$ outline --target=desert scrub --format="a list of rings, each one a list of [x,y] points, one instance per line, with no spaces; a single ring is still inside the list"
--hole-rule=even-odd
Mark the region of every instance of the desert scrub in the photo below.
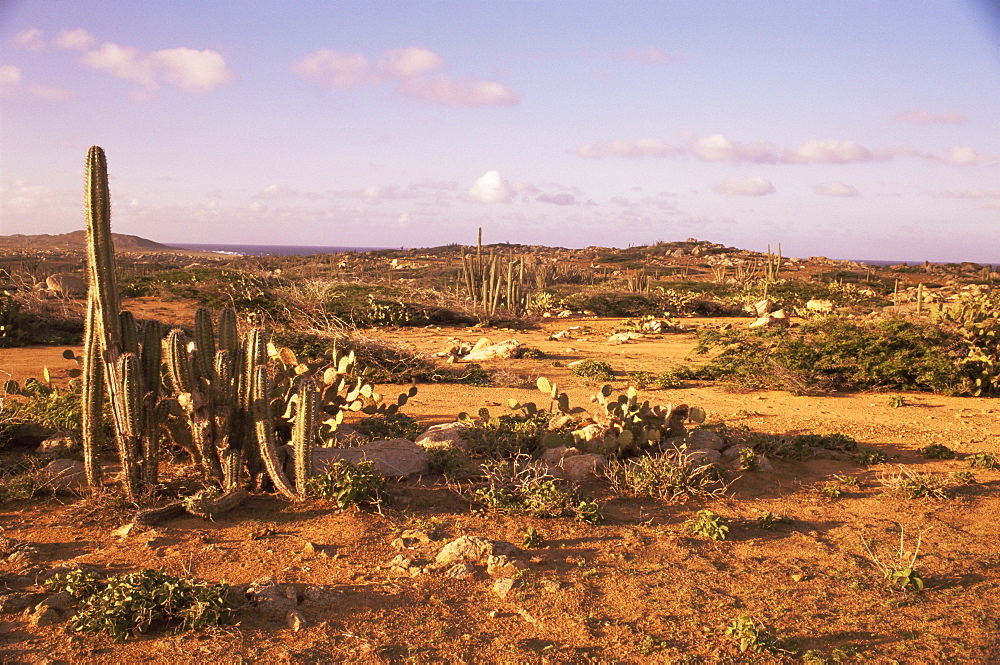
[[[548,424],[552,417],[549,411],[537,411],[530,413],[503,414],[494,418],[485,407],[479,411],[480,421],[474,421],[465,414],[460,414],[459,419],[470,423],[474,426],[460,430],[460,436],[466,441],[469,452],[476,455],[494,458],[503,458],[512,457],[522,453],[532,454],[538,451],[541,439],[548,431]]]
[[[588,359],[580,362],[572,367],[571,371],[574,375],[595,381],[602,382],[612,381],[614,378],[614,371],[609,363],[604,361],[593,359]]]
[[[992,453],[982,452],[977,452],[966,457],[965,461],[970,468],[975,468],[996,469],[1000,467],[1000,463],[996,455]]]
[[[212,585],[192,582],[155,570],[147,569],[136,573],[114,576],[102,582],[97,577],[75,571],[52,577],[45,585],[52,591],[67,591],[80,600],[78,610],[68,626],[76,632],[106,633],[118,641],[147,631],[156,622],[179,624],[185,629],[198,629],[227,622],[232,614],[226,602],[228,585],[224,583]]]
[[[722,541],[726,540],[728,536],[729,528],[726,524],[724,519],[710,510],[704,509],[697,512],[695,518],[688,523],[688,532],[693,535],[707,538],[711,540]]]
[[[955,456],[955,452],[945,445],[944,444],[934,443],[935,444],[930,444],[918,450],[919,453],[926,458],[931,459],[953,459]]]
[[[776,388],[798,393],[835,390],[907,390],[955,394],[968,392],[970,384],[958,359],[963,343],[957,334],[937,326],[921,324],[901,319],[889,319],[866,325],[837,318],[830,319],[803,325],[800,333],[778,328],[746,332],[710,330],[700,333],[696,353],[703,354],[716,347],[723,347],[721,353],[697,371],[699,378],[728,381],[754,388]]]
[[[630,496],[655,498],[670,502],[680,502],[692,497],[710,497],[721,496],[727,489],[723,474],[719,467],[712,463],[701,461],[683,448],[676,448],[658,455],[644,456],[623,461],[613,460],[608,467],[607,475],[613,488],[617,493]]]
[[[814,456],[817,449],[841,452],[852,452],[858,450],[858,443],[850,436],[838,433],[820,435],[814,434],[805,434],[792,436],[749,432],[748,430],[737,428],[727,428],[722,434],[731,443],[743,441],[756,453],[775,459],[807,459]]]
[[[1,410],[4,425],[0,425],[0,447],[4,445],[3,430],[7,430],[14,425],[22,423],[35,423],[50,429],[79,432],[81,427],[81,389],[78,381],[71,382],[70,386],[62,388],[51,387],[33,378],[28,378],[21,387],[14,382],[8,382],[5,387],[8,394],[16,394],[16,398],[7,397],[3,401]]]
[[[354,430],[371,440],[378,440],[404,438],[412,441],[423,432],[425,428],[417,423],[413,417],[400,412],[389,414],[378,414],[360,420],[353,425]]]
[[[385,478],[374,469],[374,462],[364,461],[354,465],[344,460],[336,460],[327,472],[313,476],[309,481],[309,493],[336,504],[342,510],[354,505],[361,506],[380,506],[391,499]]]
[[[944,499],[950,496],[951,483],[940,477],[929,474],[917,473],[904,466],[899,466],[899,471],[883,474],[879,479],[888,494],[903,498],[914,499],[925,498]]]
[[[571,489],[562,481],[550,475],[543,465],[533,461],[529,455],[520,455],[510,460],[496,460],[482,464],[482,472],[488,486],[474,490],[472,499],[488,510],[518,515],[526,515],[542,518],[569,517],[594,525],[603,519],[599,506],[595,501],[589,500]]]

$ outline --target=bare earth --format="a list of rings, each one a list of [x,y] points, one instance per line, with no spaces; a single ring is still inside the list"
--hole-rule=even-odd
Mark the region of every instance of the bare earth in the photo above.
[[[321,501],[294,506],[269,495],[258,495],[214,523],[184,516],[154,529],[114,533],[132,514],[91,499],[63,495],[0,505],[0,535],[38,546],[42,558],[34,563],[0,562],[0,578],[10,587],[57,565],[93,564],[110,574],[157,567],[173,574],[240,585],[269,575],[299,591],[305,624],[298,631],[247,606],[224,628],[174,634],[161,629],[120,644],[102,636],[70,634],[64,624],[34,628],[22,614],[0,615],[0,662],[505,662],[800,662],[807,651],[815,662],[998,662],[999,656],[1000,471],[973,468],[977,483],[958,488],[950,499],[906,499],[887,495],[878,479],[905,466],[916,472],[943,475],[968,469],[961,456],[980,451],[1000,454],[997,400],[906,393],[904,408],[891,408],[887,394],[794,395],[782,392],[736,392],[723,386],[693,383],[680,389],[641,391],[655,403],[681,402],[706,408],[710,420],[765,433],[844,433],[889,455],[888,464],[862,468],[848,458],[774,462],[774,470],[744,472],[724,499],[678,505],[614,495],[604,479],[589,480],[582,489],[601,502],[606,520],[596,527],[563,519],[538,519],[477,512],[438,476],[394,484],[397,500],[381,514],[351,510],[340,513]],[[536,331],[421,328],[376,331],[432,353],[448,339],[513,338],[548,353],[548,359],[498,361],[523,388],[424,385],[403,410],[429,426],[484,407],[503,414],[508,397],[542,403],[545,398],[531,386],[540,374],[558,382],[576,405],[586,406],[595,387],[553,363],[592,357],[608,361],[617,372],[615,387],[624,389],[630,369],[659,373],[687,360],[694,345],[694,333],[669,334],[619,346],[606,345],[614,319],[546,319]],[[398,554],[429,562],[449,539],[468,534],[520,545],[529,526],[543,534],[545,543],[520,555],[529,567],[511,593],[501,599],[484,570],[464,581],[433,573],[411,576],[392,571],[388,564]],[[862,535],[881,558],[896,563],[902,529],[905,551],[924,533],[917,565],[927,588],[918,594],[888,587],[862,544]],[[22,380],[47,366],[58,383],[72,365],[57,348],[0,349],[0,377]],[[743,653],[725,627],[742,616],[754,617],[779,637],[794,641],[800,655]],[[709,508],[729,521],[729,539],[720,543],[688,535],[685,525],[699,508]],[[861,484],[832,499],[820,490],[837,477],[857,476]],[[960,454],[956,460],[927,460],[917,450],[941,442]],[[167,305],[128,303],[137,315],[172,320]],[[765,531],[756,522],[764,509],[793,520]],[[424,531],[431,540],[392,544],[404,529]],[[577,325],[570,338],[552,342],[548,335]],[[721,321],[690,319],[690,326],[713,325]]]

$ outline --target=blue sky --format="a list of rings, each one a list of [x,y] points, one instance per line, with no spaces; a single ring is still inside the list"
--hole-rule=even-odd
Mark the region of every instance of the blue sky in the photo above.
[[[109,157],[115,231],[167,242],[404,246],[472,243],[481,225],[486,242],[615,247],[692,237],[756,250],[781,243],[785,255],[883,259],[1000,262],[1000,12],[987,0],[948,1],[630,2],[578,0],[300,2],[9,0],[0,3],[0,233],[61,233],[82,228],[82,165],[88,145],[101,145]]]

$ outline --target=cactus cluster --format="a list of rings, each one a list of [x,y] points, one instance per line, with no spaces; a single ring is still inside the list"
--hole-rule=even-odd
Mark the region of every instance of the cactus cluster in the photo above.
[[[481,309],[486,316],[494,316],[500,311],[504,310],[516,316],[522,316],[527,309],[529,297],[523,286],[525,279],[524,261],[511,258],[505,260],[492,251],[488,256],[483,253],[482,242],[482,228],[478,233],[476,253],[471,255],[462,254],[462,270],[463,280],[469,297],[477,308]]]
[[[87,221],[89,287],[83,365],[83,447],[88,485],[97,489],[102,483],[99,460],[102,406],[106,397],[111,407],[126,499],[136,504],[158,481],[158,452],[163,435],[189,450],[200,466],[208,484],[234,492],[248,479],[256,488],[264,484],[264,471],[277,492],[291,500],[304,499],[311,466],[311,450],[316,438],[321,392],[312,380],[301,377],[294,384],[296,412],[285,417],[296,421],[291,438],[295,454],[295,482],[288,479],[281,462],[272,409],[273,396],[286,384],[276,384],[269,373],[268,332],[255,327],[239,338],[234,310],[221,311],[216,331],[210,311],[200,308],[195,315],[193,340],[178,328],[166,333],[158,322],[148,321],[139,325],[130,313],[121,311],[116,279],[110,224],[110,196],[104,150],[95,146],[89,149],[86,170],[85,205]]]

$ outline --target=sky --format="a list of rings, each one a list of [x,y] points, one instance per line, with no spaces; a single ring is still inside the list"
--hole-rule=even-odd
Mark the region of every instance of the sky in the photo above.
[[[863,259],[1000,262],[1000,4],[995,0],[742,0],[503,0],[228,1],[0,0],[0,234],[56,234],[82,229],[83,162],[90,144],[108,153],[114,231],[164,242],[403,247],[474,244],[479,226],[485,241],[574,247],[638,245],[695,238],[758,251],[781,244],[785,256]]]

